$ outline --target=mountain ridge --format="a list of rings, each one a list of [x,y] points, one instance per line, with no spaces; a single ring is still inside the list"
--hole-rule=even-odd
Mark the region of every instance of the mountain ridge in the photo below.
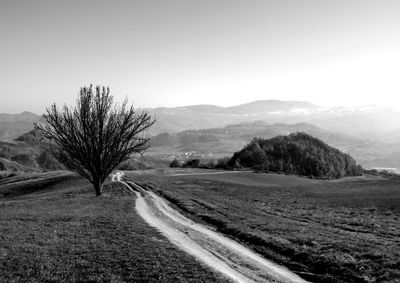
[[[175,133],[191,129],[195,130],[222,127],[227,125],[260,120],[272,123],[284,123],[291,124],[299,122],[311,123],[321,128],[334,132],[340,132],[354,136],[361,136],[364,138],[374,138],[387,132],[393,131],[399,128],[400,122],[400,111],[389,107],[379,107],[375,105],[367,105],[363,107],[323,107],[309,102],[303,101],[261,100],[233,106],[225,107],[207,104],[203,105],[182,106],[178,107],[144,108],[148,112],[156,117],[157,122],[150,131],[152,136],[165,132]]]
[[[373,140],[367,140],[363,138],[358,138],[339,132],[331,132],[309,123],[302,122],[293,124],[279,123],[270,124],[264,121],[257,121],[249,123],[244,123],[228,125],[224,127],[195,130],[188,130],[176,133],[163,133],[152,137],[151,142],[151,146],[148,152],[151,155],[156,155],[170,159],[174,158],[183,159],[192,158],[213,159],[228,156],[241,149],[254,138],[262,138],[267,139],[282,135],[287,135],[297,132],[305,132],[340,150],[353,156],[362,166],[367,168],[380,167],[400,167],[400,144],[389,144]]]
[[[29,131],[33,129],[34,123],[40,120],[42,116],[40,116],[28,111],[23,112],[18,114],[12,114],[0,113],[0,140],[12,140]]]

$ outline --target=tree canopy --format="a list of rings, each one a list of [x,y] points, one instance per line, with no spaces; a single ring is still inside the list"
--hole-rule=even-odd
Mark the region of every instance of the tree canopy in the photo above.
[[[115,104],[109,88],[97,86],[93,89],[92,85],[81,88],[75,107],[69,107],[65,105],[60,109],[54,104],[49,107],[43,117],[45,122],[35,124],[35,128],[39,129],[43,137],[49,139],[54,146],[52,151],[56,159],[69,169],[78,173],[89,180],[94,186],[97,195],[101,195],[103,183],[109,174],[121,163],[129,159],[132,154],[137,153],[142,154],[149,146],[149,137],[146,131],[156,122],[145,110],[139,113],[135,111],[133,105],[129,106],[126,99],[121,105]]]
[[[353,176],[362,174],[362,169],[350,155],[344,153],[305,133],[294,133],[287,136],[279,136],[268,140],[256,138],[240,151],[235,153],[228,163],[229,166],[239,168],[244,167],[253,169],[264,172],[282,172],[319,178],[338,178],[346,176]]]

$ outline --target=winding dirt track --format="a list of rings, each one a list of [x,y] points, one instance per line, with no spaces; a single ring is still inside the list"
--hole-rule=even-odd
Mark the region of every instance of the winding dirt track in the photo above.
[[[126,182],[122,181],[123,173],[117,172],[112,178],[113,181],[117,181],[123,184],[131,191],[135,193],[137,197],[136,204],[136,209],[139,215],[150,225],[157,229],[173,243],[186,252],[216,271],[221,273],[230,279],[235,282],[307,282],[287,269],[265,259],[239,243],[218,233],[203,225],[194,222],[170,207],[165,200],[157,195],[153,192],[146,190],[132,182]]]

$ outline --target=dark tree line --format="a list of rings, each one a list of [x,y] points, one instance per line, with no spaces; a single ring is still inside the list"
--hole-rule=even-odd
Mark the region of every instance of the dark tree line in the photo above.
[[[127,160],[134,153],[143,153],[149,146],[149,137],[145,131],[155,123],[154,119],[146,112],[137,113],[133,107],[128,105],[126,100],[119,106],[113,103],[113,99],[108,88],[97,86],[94,90],[92,86],[81,88],[76,106],[72,108],[65,106],[60,110],[54,103],[43,116],[45,122],[36,124],[35,127],[40,130],[41,134],[54,145],[52,152],[55,158],[67,168],[78,173],[89,180],[94,186],[96,195],[101,195],[103,183],[109,174],[121,163]]]

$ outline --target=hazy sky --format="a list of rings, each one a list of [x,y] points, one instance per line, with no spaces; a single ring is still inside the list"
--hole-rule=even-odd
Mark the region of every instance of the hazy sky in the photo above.
[[[193,104],[214,104],[226,106],[264,99],[305,100],[324,105],[353,105],[374,103],[400,106],[400,1],[304,0],[248,1],[189,0],[97,1],[38,1],[0,0],[0,67],[1,89],[0,112],[16,113],[26,110],[41,114],[52,102],[73,104],[80,87],[91,83],[111,86],[112,92],[117,99],[129,98],[138,107],[178,106]]]

